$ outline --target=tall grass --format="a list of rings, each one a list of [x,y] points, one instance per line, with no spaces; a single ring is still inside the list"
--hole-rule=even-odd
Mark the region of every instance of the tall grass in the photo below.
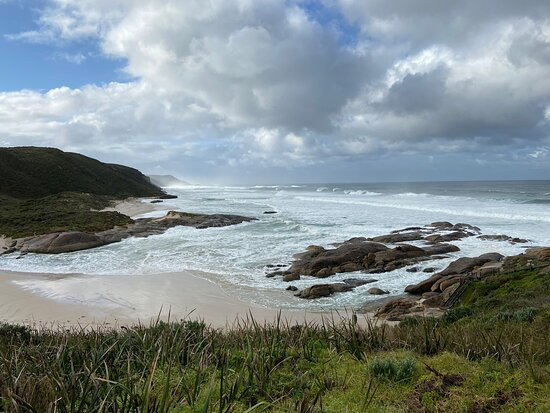
[[[214,329],[196,321],[163,322],[158,320],[151,325],[117,329],[104,328],[59,330],[51,329],[32,330],[25,327],[0,325],[0,411],[31,412],[159,412],[178,411],[201,412],[241,412],[280,411],[323,412],[323,397],[332,390],[354,385],[334,367],[341,358],[350,357],[365,365],[365,376],[362,383],[364,398],[363,405],[366,410],[376,396],[376,378],[381,375],[407,381],[415,372],[414,359],[395,366],[390,362],[369,368],[368,355],[381,351],[405,350],[422,356],[450,351],[470,359],[489,358],[537,373],[550,362],[550,343],[547,325],[503,321],[459,323],[448,324],[429,319],[417,320],[392,327],[370,321],[358,324],[356,317],[340,317],[317,324],[292,324],[279,318],[272,324],[260,324],[250,317],[227,330]]]

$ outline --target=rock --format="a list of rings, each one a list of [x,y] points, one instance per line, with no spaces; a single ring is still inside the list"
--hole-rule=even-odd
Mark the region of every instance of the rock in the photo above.
[[[471,271],[477,267],[481,266],[488,262],[492,261],[496,261],[500,260],[503,256],[497,253],[488,253],[480,256],[471,258],[469,257],[463,257],[458,259],[453,262],[446,268],[438,274],[443,276],[453,274],[463,274],[467,273]]]
[[[436,268],[432,267],[427,267],[422,270],[422,271],[426,273],[432,273],[436,271]]]
[[[426,307],[432,308],[439,307],[442,305],[443,301],[443,295],[440,293],[431,293],[433,294],[422,301],[422,305]]]
[[[461,285],[461,283],[457,282],[444,289],[441,295],[442,299],[443,305],[449,301]]]
[[[440,274],[434,274],[429,278],[417,284],[407,286],[404,291],[411,294],[420,294],[431,291],[431,287],[442,277]]]
[[[33,253],[50,254],[55,254],[71,252],[88,249],[104,245],[106,244],[105,240],[97,235],[83,232],[74,231],[70,232],[53,233],[29,238],[24,241],[21,251]]]
[[[275,214],[278,212],[276,211],[264,211],[263,214]]]
[[[158,199],[160,200],[153,200],[149,202],[152,204],[161,203],[164,201],[162,200]]]
[[[395,234],[397,233],[404,232],[419,231],[425,229],[422,227],[409,227],[401,229],[391,231],[391,234]]]
[[[367,238],[363,237],[353,237],[343,242],[337,243],[333,243],[332,245],[336,247],[338,247],[346,244],[361,243],[367,241]]]
[[[360,270],[367,268],[368,264],[368,258],[371,253],[388,250],[383,244],[371,242],[362,242],[360,243],[347,243],[340,246],[338,248],[325,250],[323,247],[312,246],[305,252],[295,255],[296,260],[292,264],[288,271],[294,273],[322,278],[335,274],[337,272],[348,272]],[[374,254],[371,259],[374,261]]]
[[[289,286],[285,289],[288,291],[298,291],[298,288],[295,286],[291,286],[293,285]]]
[[[448,279],[441,281],[439,287],[440,291],[444,291],[456,283],[460,283],[464,278],[463,276],[458,276],[456,277],[451,277]]]
[[[18,250],[14,247],[10,247],[12,248],[8,248],[4,251],[0,253],[0,255],[6,255],[11,254],[17,251]]]
[[[148,221],[149,227],[157,228],[164,230],[177,226],[189,226],[201,229],[215,227],[222,227],[239,224],[245,222],[249,222],[257,219],[237,215],[217,214],[210,215],[173,211],[169,211],[164,217],[152,219]]]
[[[483,278],[492,275],[498,274],[503,266],[503,262],[489,262],[479,267],[473,271],[474,275],[478,278]]]
[[[389,294],[389,291],[380,289],[381,288],[374,287],[372,288],[370,288],[367,292],[372,295],[382,295]]]
[[[476,238],[483,240],[503,241],[507,241],[513,244],[520,243],[526,243],[530,241],[525,239],[514,237],[513,237],[506,235],[499,234],[497,235],[481,235]]]
[[[454,225],[453,225],[452,229],[459,230],[465,230],[470,231],[477,232],[479,233],[481,231],[479,227],[464,223],[458,223]]]
[[[542,261],[550,261],[550,247],[539,247],[537,248],[531,248],[526,250],[525,255],[528,257],[532,257]]]
[[[432,291],[428,292],[422,293],[422,297],[423,299],[430,298],[430,297],[439,295],[441,294],[437,292],[433,292]]]
[[[283,276],[283,280],[284,282],[288,282],[295,281],[300,279],[300,275],[297,273],[290,273]]]
[[[337,292],[341,292],[352,291],[353,287],[344,283],[339,283],[335,284],[319,284],[306,288],[297,294],[296,295],[297,297],[307,299],[314,299],[329,296]]]
[[[429,225],[431,227],[433,227],[439,230],[441,230],[453,228],[453,224],[449,222],[443,221],[441,222],[434,222]]]
[[[388,243],[395,243],[402,242],[419,240],[423,239],[423,235],[421,232],[415,231],[416,232],[396,233],[379,236],[368,239],[373,242]]]
[[[77,231],[65,232],[59,232],[24,238],[17,240],[16,250],[35,253],[53,254],[77,251],[105,245],[123,240],[130,237],[146,237],[164,233],[167,229],[177,226],[191,226],[198,229],[214,227],[222,227],[255,220],[255,218],[233,215],[217,214],[209,215],[170,211],[164,217],[156,218],[141,218],[125,227],[116,227],[109,230],[99,232],[95,234]]]
[[[353,287],[356,287],[361,286],[370,283],[376,282],[379,280],[373,279],[362,279],[354,278],[350,278],[348,279],[344,279],[343,282]]]
[[[398,298],[387,302],[376,312],[376,316],[384,316],[389,318],[396,317],[409,313],[412,308],[417,304],[416,300],[408,298]]]
[[[425,252],[429,255],[443,254],[447,254],[447,253],[460,251],[460,248],[452,244],[437,244],[426,247],[423,248]]]
[[[435,234],[427,236],[423,239],[431,243],[439,243],[459,240],[468,237],[472,235],[468,233],[463,231],[456,231],[446,234]]]
[[[160,195],[158,198],[162,200],[167,199],[175,199],[179,197],[177,195],[167,194],[163,194],[165,195]]]
[[[406,268],[406,272],[414,273],[418,272],[418,268],[416,267],[412,267],[407,269]]]

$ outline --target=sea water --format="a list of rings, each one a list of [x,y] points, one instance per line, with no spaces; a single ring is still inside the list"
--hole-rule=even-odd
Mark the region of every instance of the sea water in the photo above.
[[[378,298],[368,294],[367,290],[374,286],[389,290],[393,294],[401,294],[406,285],[425,279],[428,275],[422,272],[410,273],[405,268],[374,276],[378,282],[360,287],[351,292],[317,300],[302,300],[290,294],[270,294],[282,291],[289,285],[278,278],[265,277],[269,264],[290,264],[293,255],[313,244],[327,247],[352,237],[381,235],[400,228],[425,225],[435,221],[463,222],[480,227],[483,234],[501,234],[530,239],[528,244],[512,244],[500,241],[482,241],[473,236],[453,243],[462,249],[444,260],[426,262],[418,267],[433,266],[440,269],[459,256],[474,256],[495,251],[507,255],[520,253],[530,246],[550,245],[550,181],[513,181],[509,182],[465,182],[346,184],[309,184],[258,186],[190,186],[166,189],[179,197],[156,205],[162,209],[144,216],[162,216],[168,210],[207,213],[227,213],[256,217],[258,221],[222,228],[197,229],[185,227],[172,228],[162,235],[130,239],[96,249],[59,255],[28,255],[18,260],[15,255],[0,257],[0,268],[13,271],[86,274],[98,278],[112,274],[124,275],[147,274],[157,277],[164,273],[192,270],[202,271],[237,296],[253,304],[271,307],[324,309],[360,306],[367,301]],[[48,291],[56,285],[34,281],[22,286],[59,299],[65,298],[62,291]],[[322,282],[373,276],[360,273],[336,275]],[[311,277],[291,283],[300,288],[321,282]],[[273,210],[276,214],[263,214]]]

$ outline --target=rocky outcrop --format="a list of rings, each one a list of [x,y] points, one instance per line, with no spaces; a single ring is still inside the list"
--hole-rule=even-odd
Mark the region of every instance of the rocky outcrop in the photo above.
[[[510,244],[523,243],[527,243],[530,241],[529,240],[516,237],[512,237],[507,235],[497,234],[499,235],[481,235],[476,238],[478,238],[482,240],[501,241],[506,241],[512,243]]]
[[[61,233],[53,233],[27,239],[20,247],[21,252],[49,254],[54,254],[70,252],[98,247],[106,244],[103,238],[94,234],[79,232],[63,232]]]
[[[254,218],[234,215],[217,214],[209,215],[170,211],[162,218],[145,218],[139,219],[126,227],[116,227],[109,230],[96,233],[89,233],[76,231],[68,232],[60,232],[18,239],[11,252],[19,251],[23,253],[30,253],[53,254],[71,252],[93,248],[117,242],[130,237],[147,237],[153,235],[161,234],[170,228],[178,226],[189,226],[201,229],[233,225],[254,220]]]

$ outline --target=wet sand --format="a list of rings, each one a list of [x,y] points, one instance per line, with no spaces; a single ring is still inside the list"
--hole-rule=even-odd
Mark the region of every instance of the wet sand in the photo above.
[[[237,299],[219,285],[192,271],[154,275],[134,275],[130,276],[110,275],[93,276],[85,275],[64,275],[12,272],[0,270],[0,321],[12,323],[31,325],[95,326],[99,325],[122,326],[140,323],[148,324],[160,315],[162,319],[180,320],[182,319],[201,320],[215,327],[228,327],[251,316],[259,323],[274,322],[280,313],[282,319],[292,323],[315,322],[340,318],[338,314],[256,307]]]

